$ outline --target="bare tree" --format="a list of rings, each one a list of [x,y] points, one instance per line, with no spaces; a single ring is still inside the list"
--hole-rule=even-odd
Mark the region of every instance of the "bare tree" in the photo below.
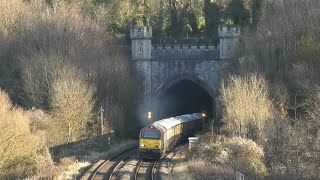
[[[262,77],[255,74],[251,74],[245,77],[235,76],[231,75],[227,83],[223,82],[220,90],[221,94],[220,97],[221,103],[223,107],[223,121],[225,124],[225,128],[232,134],[237,135],[243,137],[249,137],[258,140],[266,122],[272,118],[273,114],[273,108],[272,103],[269,99],[269,95],[267,83]]]
[[[69,66],[66,66],[61,69],[57,69],[56,76],[52,84],[52,93],[51,98],[52,114],[54,119],[60,126],[62,135],[64,138],[64,143],[73,141],[81,139],[88,136],[87,125],[92,122],[93,99],[94,89],[88,84],[84,75],[81,71]]]

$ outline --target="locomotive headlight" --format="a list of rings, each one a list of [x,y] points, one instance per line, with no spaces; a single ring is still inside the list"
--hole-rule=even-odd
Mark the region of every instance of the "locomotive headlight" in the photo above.
[[[146,145],[142,144],[139,146],[143,147]]]

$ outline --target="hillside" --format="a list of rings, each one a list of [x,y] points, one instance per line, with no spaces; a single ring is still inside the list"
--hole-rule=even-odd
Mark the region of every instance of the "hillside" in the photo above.
[[[202,132],[198,146],[186,155],[187,169],[195,179],[226,178],[233,178],[233,171],[238,170],[250,179],[318,179],[320,170],[320,44],[320,1],[316,0],[301,1],[283,0],[201,0],[197,1],[161,0],[36,0],[0,0],[0,128],[2,132],[0,136],[0,179],[21,179],[27,177],[53,178],[58,176],[59,168],[49,152],[49,148],[113,132],[117,138],[131,138],[139,126],[136,110],[138,95],[142,87],[132,74],[131,54],[121,47],[130,44],[130,26],[135,25],[152,26],[154,32],[152,42],[159,43],[179,40],[187,42],[195,38],[206,38],[217,44],[218,38],[218,25],[240,26],[242,31],[236,57],[228,68],[228,72],[219,88],[218,101],[222,117],[213,134]],[[203,172],[203,167],[209,171]]]

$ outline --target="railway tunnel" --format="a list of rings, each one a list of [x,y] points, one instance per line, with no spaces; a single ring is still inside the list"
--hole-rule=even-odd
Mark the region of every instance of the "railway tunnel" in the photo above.
[[[157,111],[156,118],[161,119],[180,115],[193,113],[200,112],[205,112],[210,116],[215,116],[215,104],[213,95],[208,92],[207,88],[204,88],[201,84],[193,80],[187,79],[183,79],[173,83],[165,88],[164,87],[161,93],[156,97],[156,103]]]

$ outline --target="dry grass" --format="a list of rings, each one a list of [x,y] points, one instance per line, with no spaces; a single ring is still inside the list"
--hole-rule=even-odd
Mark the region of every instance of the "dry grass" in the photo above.
[[[58,165],[60,169],[60,170],[64,171],[68,169],[69,166],[75,163],[76,159],[74,156],[70,156],[72,157],[65,157],[61,159],[60,160],[59,164]]]
[[[169,174],[169,178],[166,178],[168,179],[170,178],[180,180],[190,180],[194,179],[192,172],[189,171],[189,166],[187,162],[188,161],[187,156],[186,147],[183,151],[178,154],[177,153],[174,157],[174,165],[172,170],[172,174]],[[164,178],[163,176],[162,178]]]
[[[229,180],[234,179],[234,171],[233,169],[229,167],[225,167],[221,165],[208,164],[202,161],[191,161],[188,163],[188,167],[191,173],[194,174],[195,179],[222,179]]]
[[[199,138],[198,145],[192,149],[188,154],[189,159],[191,164],[190,167],[192,172],[201,179],[206,177],[217,178],[232,178],[233,174],[236,170],[240,172],[246,176],[244,177],[256,179],[255,178],[263,179],[267,174],[267,169],[264,163],[265,155],[263,150],[261,147],[251,140],[235,137],[230,138],[222,136],[217,136],[209,138],[208,136],[200,136]]]
[[[89,143],[90,139],[87,143],[77,145],[77,147],[70,147],[57,154],[56,157],[60,159],[59,167],[60,171],[59,173],[59,177],[64,178],[71,178],[75,176],[79,176],[85,170],[89,168],[96,162],[100,160],[105,157],[112,156],[112,155],[122,151],[137,144],[137,141],[123,141],[112,138],[113,142],[109,145],[105,142],[100,141],[95,143],[93,142]],[[91,167],[94,168],[96,167]]]

